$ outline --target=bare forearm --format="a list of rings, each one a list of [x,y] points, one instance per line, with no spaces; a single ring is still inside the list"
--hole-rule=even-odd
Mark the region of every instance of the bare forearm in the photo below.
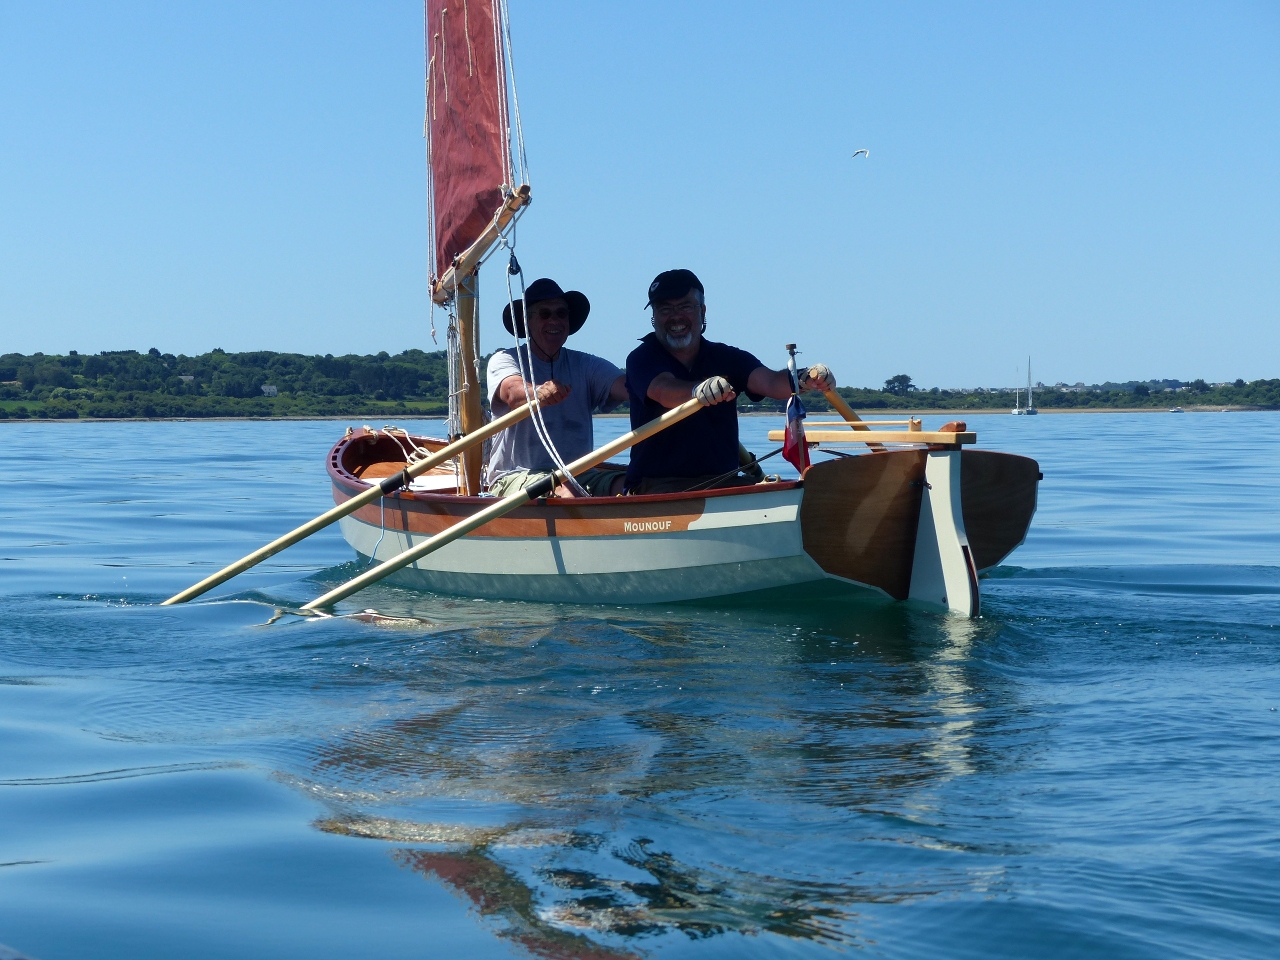
[[[752,371],[748,380],[748,388],[751,393],[779,400],[788,399],[792,393],[790,377],[787,371],[775,371],[761,366]]]
[[[626,384],[626,379],[625,375],[619,375],[615,380],[611,386],[610,393],[610,400],[617,402],[625,402],[630,398]]]
[[[508,408],[513,409],[526,403],[528,397],[533,395],[537,387],[534,383],[522,382],[518,377],[510,377],[503,381],[499,388],[499,397]]]
[[[498,389],[498,397],[512,410],[525,404],[535,393],[541,406],[551,406],[561,401],[571,392],[571,388],[567,385],[552,381],[539,385],[524,381],[518,376],[510,376],[502,381]]]
[[[674,408],[686,402],[692,398],[697,384],[693,382],[679,379],[669,375],[663,377],[655,378],[648,387],[647,396],[665,408]]]
[[[790,398],[792,391],[792,383],[788,370],[773,371],[762,366],[753,371],[748,380],[748,390],[753,393],[781,400]],[[821,364],[810,367],[799,370],[801,380],[800,387],[801,391],[822,391],[833,387],[835,382],[829,368]]]

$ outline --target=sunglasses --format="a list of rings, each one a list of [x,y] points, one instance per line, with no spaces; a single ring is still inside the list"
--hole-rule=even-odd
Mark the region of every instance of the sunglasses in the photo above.
[[[678,316],[696,316],[700,306],[696,303],[665,303],[653,306],[653,315],[657,318],[666,320]]]
[[[547,308],[535,307],[531,312],[531,316],[535,319],[545,320],[550,319],[567,320],[569,316],[568,308],[563,306],[556,308]]]

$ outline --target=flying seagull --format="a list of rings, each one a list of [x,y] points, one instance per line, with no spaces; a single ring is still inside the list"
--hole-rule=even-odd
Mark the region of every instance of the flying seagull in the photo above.
[[[852,158],[855,158],[861,154],[869,158],[869,150],[864,148],[856,151],[852,156]]]

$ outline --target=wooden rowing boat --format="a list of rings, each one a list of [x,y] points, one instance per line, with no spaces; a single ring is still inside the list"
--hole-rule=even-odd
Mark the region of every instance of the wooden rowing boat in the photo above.
[[[971,616],[979,612],[978,575],[1003,561],[1024,539],[1035,509],[1039,468],[1035,461],[1021,456],[929,442],[940,435],[922,433],[919,444],[814,463],[800,479],[689,493],[603,498],[546,497],[527,504],[392,575],[396,583],[431,591],[477,597],[581,603],[657,603],[755,593],[822,581],[897,600],[911,599]],[[459,473],[441,466],[378,503],[369,503],[340,521],[344,537],[361,557],[385,561],[494,502],[492,498],[459,495]],[[444,440],[364,429],[351,431],[331,449],[327,464],[335,502],[340,504],[406,467],[405,447],[441,448]],[[901,438],[902,434],[876,431],[861,436]]]
[[[958,422],[925,432],[919,420],[864,422],[832,388],[826,398],[844,420],[814,424],[806,437],[790,417],[792,451],[840,444],[858,451],[804,467],[800,479],[693,492],[604,498],[552,496],[556,486],[697,411],[707,400],[694,397],[566,465],[540,425],[544,447],[558,465],[555,473],[499,500],[484,495],[484,440],[541,415],[536,400],[486,424],[481,397],[478,298],[479,266],[500,244],[508,247],[508,304],[515,314],[511,277],[523,277],[514,253],[513,225],[530,204],[522,146],[513,149],[512,130],[519,131],[504,1],[427,0],[427,124],[433,262],[431,301],[448,312],[449,441],[409,435],[393,428],[351,430],[331,448],[327,463],[336,506],[163,602],[183,604],[335,522],[358,555],[378,564],[300,609],[317,613],[385,577],[426,590],[477,597],[581,603],[656,603],[766,593],[819,582],[896,600],[912,600],[973,617],[980,611],[979,574],[998,564],[1025,539],[1036,505],[1039,465],[1025,457],[970,448],[977,437]],[[799,402],[794,344],[788,344],[793,400]]]
[[[412,587],[466,596],[582,603],[653,603],[750,594],[824,581],[898,600],[912,599],[971,616],[979,610],[978,574],[1002,561],[1024,539],[1035,508],[1038,465],[1023,457],[962,448],[977,439],[959,424],[929,434],[916,421],[867,425],[831,390],[828,399],[845,420],[813,434],[812,442],[855,446],[860,453],[815,463],[797,480],[688,493],[608,498],[521,497],[493,515],[477,516],[496,502],[483,494],[483,450],[473,442],[454,459],[408,480],[410,460],[441,449],[447,441],[367,428],[350,432],[332,448],[327,463],[337,507],[363,495],[339,521],[344,535],[360,556],[386,564],[348,584],[354,590],[387,574]],[[451,441],[485,430],[480,381],[479,269],[500,246],[509,248],[505,286],[513,309],[523,287],[512,288],[512,277],[523,277],[514,253],[514,225],[531,203],[511,60],[505,2],[427,0],[426,125],[433,267],[431,298],[447,312],[451,406],[446,428]],[[477,528],[447,536],[445,530],[470,520]],[[322,605],[349,593],[345,587],[312,603]],[[259,552],[267,555],[294,534]]]

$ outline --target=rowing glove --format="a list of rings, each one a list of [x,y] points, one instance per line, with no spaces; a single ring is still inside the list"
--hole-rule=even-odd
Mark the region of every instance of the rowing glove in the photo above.
[[[693,396],[705,405],[713,405],[723,400],[727,397],[733,395],[733,390],[731,385],[725,378],[717,376],[706,379],[695,388]]]

